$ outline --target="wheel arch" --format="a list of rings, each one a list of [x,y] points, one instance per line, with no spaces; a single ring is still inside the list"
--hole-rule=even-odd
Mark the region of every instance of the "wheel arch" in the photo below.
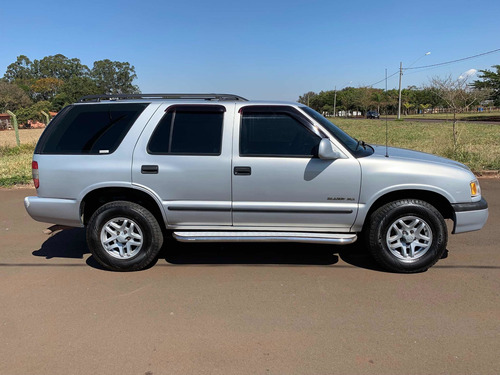
[[[163,211],[159,202],[147,192],[138,189],[127,187],[106,187],[102,188],[98,188],[87,193],[81,201],[80,208],[80,214],[81,220],[84,225],[87,225],[92,215],[98,208],[107,203],[115,201],[127,201],[139,204],[151,212],[161,226],[164,227],[167,222]]]
[[[363,230],[365,229],[370,217],[375,210],[390,202],[403,199],[416,199],[424,201],[432,205],[440,212],[444,219],[451,219],[455,221],[454,211],[448,199],[442,195],[438,193],[426,190],[410,189],[403,190],[400,190],[389,192],[381,196],[374,201],[368,210],[364,219]]]

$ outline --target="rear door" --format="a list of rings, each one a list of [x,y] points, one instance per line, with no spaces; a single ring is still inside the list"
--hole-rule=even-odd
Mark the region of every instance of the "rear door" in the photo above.
[[[157,111],[139,140],[134,153],[132,172],[133,183],[142,186],[156,194],[162,202],[170,227],[191,226],[231,226],[231,170],[232,124],[234,113],[234,104],[199,104],[183,105],[165,105]]]

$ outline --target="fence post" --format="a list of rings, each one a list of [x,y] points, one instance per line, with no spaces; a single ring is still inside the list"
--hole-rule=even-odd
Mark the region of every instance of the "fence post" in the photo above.
[[[45,119],[46,117],[46,121],[45,125],[48,125],[49,121],[49,116],[46,112],[42,110],[42,111],[39,112],[43,115],[44,115]]]
[[[12,120],[15,131],[15,132],[17,147],[20,147],[19,131],[18,128],[17,118],[15,114],[9,110],[5,111],[10,115]]]

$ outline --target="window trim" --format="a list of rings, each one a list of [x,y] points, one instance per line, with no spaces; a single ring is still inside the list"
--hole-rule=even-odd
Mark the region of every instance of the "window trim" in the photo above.
[[[308,118],[294,108],[289,106],[279,106],[281,105],[271,106],[252,105],[248,106],[244,106],[239,109],[240,119],[238,150],[238,155],[243,158],[248,157],[277,158],[286,158],[305,159],[318,158],[318,155],[292,155],[284,154],[280,155],[274,154],[242,154],[241,150],[243,118],[244,114],[259,113],[265,114],[267,113],[284,114],[289,116],[294,119],[310,133],[314,136],[318,137],[320,140],[326,137],[321,130],[314,125]]]
[[[195,104],[174,104],[165,109],[164,114],[157,123],[148,141],[146,148],[146,152],[151,155],[164,155],[187,156],[219,156],[222,154],[222,150],[224,131],[224,114],[226,111],[226,107],[222,105],[210,104],[211,105]],[[174,126],[176,115],[178,109],[185,111],[189,111],[192,113],[222,113],[221,131],[220,148],[219,153],[183,153],[166,151],[168,152],[154,152],[150,150],[150,145],[155,134],[162,121],[168,114],[173,112],[170,129],[168,150],[171,150],[173,137]]]

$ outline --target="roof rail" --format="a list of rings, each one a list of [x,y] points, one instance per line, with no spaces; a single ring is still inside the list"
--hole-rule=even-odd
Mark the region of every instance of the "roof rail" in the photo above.
[[[99,102],[103,100],[108,100],[112,101],[116,100],[133,99],[196,99],[207,100],[230,101],[249,101],[242,97],[236,95],[230,94],[217,94],[213,93],[209,94],[186,94],[164,93],[162,94],[121,94],[99,95],[91,95],[85,96],[79,99],[78,102],[85,102],[92,101]]]

